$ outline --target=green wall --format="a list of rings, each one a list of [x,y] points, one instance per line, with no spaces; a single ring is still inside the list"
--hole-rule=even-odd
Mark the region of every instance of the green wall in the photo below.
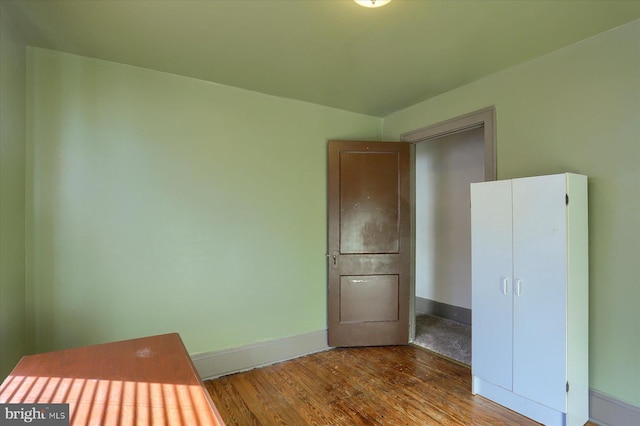
[[[0,383],[27,350],[26,333],[25,265],[25,139],[26,119],[25,98],[26,82],[26,48],[23,40],[0,4],[0,195]]]
[[[190,353],[218,350],[326,328],[325,215],[326,140],[333,138],[379,139],[380,119],[147,70],[40,49],[28,49],[27,152],[26,177],[28,328],[35,352],[172,331],[181,332]],[[497,109],[497,174],[501,178],[571,171],[590,176],[590,382],[593,389],[640,406],[640,314],[635,305],[640,298],[640,225],[640,20],[621,27],[392,114],[383,120],[385,139],[398,139],[402,133],[495,104]],[[0,201],[2,324],[2,369],[13,363],[16,354],[25,353],[23,301],[8,304],[5,294],[24,294],[24,260],[16,256],[22,245],[21,192],[24,156],[20,126],[5,126],[8,111],[3,102]],[[4,358],[10,338],[13,356]],[[19,90],[10,98],[22,102]],[[2,69],[3,92],[7,77]]]
[[[631,23],[392,114],[384,118],[384,139],[398,139],[402,133],[495,104],[497,115],[497,171],[499,179],[569,171],[589,175],[590,287],[590,386],[596,390],[640,406],[640,311],[637,306],[640,294],[640,20]]]
[[[265,95],[165,73],[41,49],[28,48],[28,112],[27,215],[29,224],[27,239],[29,318],[36,352],[175,331],[180,333],[190,353],[194,354],[326,329],[326,140],[333,138],[380,138],[382,119]]]

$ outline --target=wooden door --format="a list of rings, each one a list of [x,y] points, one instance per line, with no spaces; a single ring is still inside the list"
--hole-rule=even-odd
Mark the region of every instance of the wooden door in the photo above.
[[[567,233],[566,176],[556,175],[517,179],[513,179],[513,228],[514,312],[513,391],[521,395],[562,412],[566,411],[567,308]]]
[[[329,346],[366,346],[407,344],[409,339],[410,232],[409,144],[397,142],[374,142],[330,141],[328,145],[328,316]]]
[[[471,184],[471,229],[472,251],[472,374],[508,390],[512,390],[513,303],[512,256],[512,186],[510,180]]]

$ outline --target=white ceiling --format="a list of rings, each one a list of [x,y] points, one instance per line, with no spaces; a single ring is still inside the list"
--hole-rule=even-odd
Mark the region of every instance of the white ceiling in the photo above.
[[[636,19],[640,18],[640,1],[583,1],[393,0],[387,7],[366,9],[346,0],[0,0],[30,45],[173,73],[265,93],[377,116],[382,116],[494,73]]]

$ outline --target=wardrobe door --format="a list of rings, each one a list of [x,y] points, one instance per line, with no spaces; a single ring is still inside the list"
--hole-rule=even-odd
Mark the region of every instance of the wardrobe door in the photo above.
[[[510,390],[512,386],[512,278],[511,189],[511,181],[497,181],[471,184],[472,275],[472,322],[473,326],[472,341],[472,371],[473,375],[499,386]]]
[[[567,349],[566,305],[567,301],[567,251],[566,178],[564,174],[531,178],[516,179],[512,181],[513,193],[514,338],[513,355],[513,392],[562,412],[566,411]]]

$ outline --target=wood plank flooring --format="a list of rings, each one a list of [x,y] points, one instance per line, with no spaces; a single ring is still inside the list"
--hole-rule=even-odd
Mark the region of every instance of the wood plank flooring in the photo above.
[[[266,367],[207,381],[205,385],[225,422],[229,425],[447,425],[537,425],[537,423],[481,397],[471,395],[471,369],[438,356],[424,349],[413,346],[394,346],[339,349],[334,349]]]

